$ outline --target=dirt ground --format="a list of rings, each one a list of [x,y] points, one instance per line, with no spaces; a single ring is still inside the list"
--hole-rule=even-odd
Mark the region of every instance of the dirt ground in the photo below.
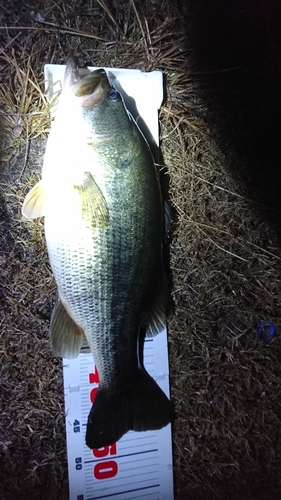
[[[1,148],[0,231],[0,498],[4,500],[68,500],[68,483],[61,360],[52,353],[49,343],[49,320],[56,296],[56,288],[47,257],[42,219],[29,223],[21,217],[21,205],[26,194],[39,178],[50,124],[49,106],[44,95],[43,66],[47,63],[64,64],[71,52],[84,64],[164,71],[165,97],[159,116],[161,135],[161,170],[165,172],[164,192],[173,210],[173,231],[169,257],[174,312],[168,322],[171,397],[177,414],[173,426],[173,448],[175,500],[276,500],[281,492],[281,349],[280,330],[281,326],[280,175],[280,142],[281,10],[278,2],[257,0],[227,2],[195,0],[84,0],[25,2],[0,0],[0,144]],[[256,333],[262,321],[262,332]]]

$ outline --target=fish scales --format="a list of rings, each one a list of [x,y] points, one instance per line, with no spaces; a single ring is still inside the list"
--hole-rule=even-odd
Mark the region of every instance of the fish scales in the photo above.
[[[136,206],[134,212],[130,208],[134,200],[135,185],[139,186],[139,179],[136,170],[132,168],[132,180],[125,196],[119,186],[121,183],[115,182],[115,193],[112,188],[108,201],[110,221],[107,228],[91,228],[90,224],[82,219],[75,226],[71,225],[69,232],[64,232],[65,220],[58,221],[58,215],[54,215],[54,220],[50,216],[45,218],[45,229],[51,265],[59,287],[59,295],[63,303],[67,304],[75,320],[84,330],[87,338],[87,332],[95,331],[95,335],[90,337],[90,349],[99,353],[108,350],[106,364],[111,372],[108,379],[118,385],[128,378],[129,359],[136,356],[135,344],[138,331],[136,324],[140,324],[140,311],[148,305],[150,293],[147,291],[154,288],[153,282],[162,269],[157,270],[161,257],[160,253],[147,262],[147,241],[151,242],[157,238],[161,240],[161,227],[156,236],[153,221],[155,214],[151,210],[153,217],[145,217],[142,210]],[[102,383],[106,383],[101,362],[96,359]],[[123,363],[123,357],[119,355],[123,345],[126,346],[127,364]],[[138,291],[143,288],[144,292],[142,297]],[[94,343],[99,343],[99,348],[95,349]],[[53,237],[55,225],[58,229]],[[132,342],[129,351],[128,342]],[[107,359],[113,353],[113,359]],[[118,338],[113,334],[118,331]],[[117,358],[115,352],[120,352]],[[111,343],[112,349],[108,348]]]
[[[23,206],[23,214],[30,218],[45,214],[45,233],[49,257],[58,288],[58,300],[51,319],[51,343],[56,353],[64,357],[74,357],[79,354],[83,335],[86,337],[99,372],[99,389],[88,419],[86,441],[89,448],[98,448],[114,442],[130,429],[138,431],[161,428],[171,420],[171,403],[143,367],[141,334],[157,334],[165,322],[169,301],[162,261],[163,207],[158,176],[148,145],[127,112],[120,96],[110,85],[104,70],[98,70],[79,80],[75,61],[71,59],[67,65],[65,83],[57,116],[48,143],[42,173],[42,180],[27,196]]]

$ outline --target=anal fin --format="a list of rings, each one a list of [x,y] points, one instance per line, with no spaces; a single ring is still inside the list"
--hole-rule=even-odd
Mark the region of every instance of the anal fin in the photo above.
[[[57,355],[67,359],[72,359],[78,357],[82,344],[82,335],[84,336],[83,330],[77,325],[69,315],[59,298],[56,303],[51,317],[50,326],[50,339],[52,348]]]
[[[82,334],[82,341],[80,351],[81,354],[87,354],[91,353],[91,349],[88,342],[86,337],[83,331]]]

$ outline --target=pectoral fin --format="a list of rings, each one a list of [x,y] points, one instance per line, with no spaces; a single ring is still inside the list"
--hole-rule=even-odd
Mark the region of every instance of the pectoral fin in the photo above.
[[[28,219],[34,219],[45,215],[46,203],[46,195],[44,187],[42,180],[41,180],[32,188],[26,196],[23,203],[22,208],[22,215]]]
[[[106,200],[101,190],[93,177],[90,172],[85,172],[84,177],[84,182],[80,186],[75,185],[75,189],[79,192],[80,197],[82,201],[82,207],[83,217],[90,220],[93,225],[96,226],[106,227],[109,222],[109,212]]]
[[[52,348],[57,355],[67,359],[72,359],[78,357],[82,344],[83,336],[83,330],[72,320],[59,298],[56,303],[51,317],[50,326],[50,339]]]

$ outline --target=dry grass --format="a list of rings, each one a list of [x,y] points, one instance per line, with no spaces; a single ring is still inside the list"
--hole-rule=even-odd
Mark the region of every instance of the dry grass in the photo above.
[[[68,491],[61,361],[51,353],[48,338],[48,323],[55,296],[55,287],[47,259],[41,221],[28,223],[21,218],[20,207],[26,192],[40,175],[46,137],[50,124],[49,109],[43,93],[43,64],[48,63],[64,64],[70,52],[74,52],[82,62],[100,66],[130,67],[148,70],[161,69],[166,77],[166,99],[160,113],[161,145],[167,190],[174,214],[174,233],[170,250],[170,262],[175,313],[169,324],[171,390],[177,416],[173,427],[175,499],[272,499],[280,489],[281,443],[280,424],[281,404],[280,393],[281,347],[279,334],[281,325],[280,304],[281,254],[276,234],[260,215],[262,201],[258,194],[253,196],[238,175],[233,176],[231,167],[235,162],[235,154],[223,154],[208,121],[208,102],[204,99],[193,71],[193,52],[188,40],[182,14],[174,1],[98,0],[94,2],[42,0],[39,12],[35,3],[21,2],[20,7],[12,0],[8,6],[0,0],[0,122],[1,160],[0,225],[1,328],[0,345],[1,372],[0,455],[0,497],[6,500],[25,499],[68,499]],[[278,335],[267,345],[254,334],[260,320],[274,322]]]

